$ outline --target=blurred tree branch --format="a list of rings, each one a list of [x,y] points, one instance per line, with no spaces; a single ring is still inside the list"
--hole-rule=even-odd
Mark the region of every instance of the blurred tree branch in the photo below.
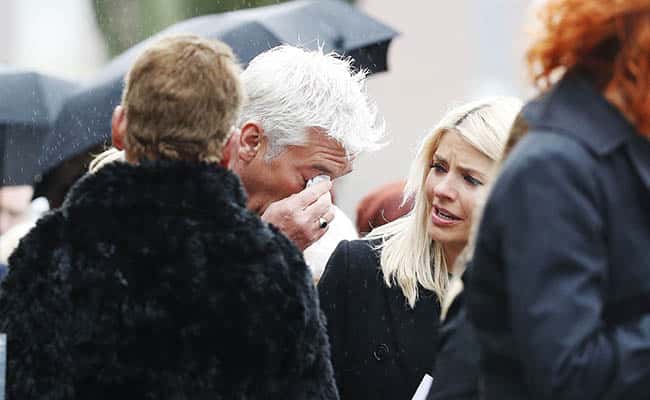
[[[111,57],[115,56],[128,48],[174,23],[182,20],[201,15],[211,14],[280,3],[287,0],[91,0],[94,6],[96,19],[105,39]],[[355,0],[346,0],[352,2]]]

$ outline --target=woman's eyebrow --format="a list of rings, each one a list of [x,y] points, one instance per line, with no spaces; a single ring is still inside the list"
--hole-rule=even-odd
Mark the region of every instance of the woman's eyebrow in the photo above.
[[[486,174],[478,170],[477,169],[462,165],[458,165],[458,168],[465,173],[472,175],[477,175],[480,177],[485,178],[486,176]]]
[[[457,168],[464,173],[472,175],[476,175],[482,178],[482,179],[486,179],[487,175],[485,173],[478,170],[469,166],[465,165],[457,164]],[[443,157],[436,154],[435,153],[433,157],[435,161],[448,165],[450,165],[449,164],[448,160]]]
[[[443,157],[436,154],[434,154],[433,159],[442,163],[449,164],[448,160]]]

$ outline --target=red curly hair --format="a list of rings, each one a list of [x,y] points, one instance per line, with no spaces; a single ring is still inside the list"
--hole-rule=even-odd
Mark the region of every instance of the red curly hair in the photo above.
[[[603,91],[607,88],[614,89],[616,95],[614,99],[609,99],[637,128],[644,135],[650,137],[650,0],[549,0],[539,15],[544,28],[543,35],[528,49],[527,58],[530,72],[536,85],[541,89],[547,89],[557,77],[567,71],[578,70],[585,74]]]

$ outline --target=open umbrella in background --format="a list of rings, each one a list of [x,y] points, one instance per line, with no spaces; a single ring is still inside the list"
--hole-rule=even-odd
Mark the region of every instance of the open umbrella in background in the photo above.
[[[133,47],[111,61],[98,75],[97,79],[66,102],[56,121],[54,132],[48,139],[42,159],[43,168],[49,169],[98,145],[108,144],[110,137],[110,122],[113,109],[119,104],[123,85],[123,78],[132,63],[148,44],[163,35],[174,33],[192,33],[210,38],[219,39],[230,45],[244,66],[254,57],[264,51],[281,44],[290,44],[312,49],[322,46],[325,51],[335,51],[340,54],[352,57],[357,67],[368,69],[371,74],[387,70],[386,55],[390,41],[398,34],[393,29],[367,16],[348,4],[338,0],[298,0],[277,5],[192,18],[174,25]]]
[[[16,69],[6,66],[0,66],[0,186],[25,185],[31,185],[41,170],[38,160],[41,153],[45,138],[50,131],[56,116],[66,97],[77,87],[72,83],[49,76],[30,71]]]

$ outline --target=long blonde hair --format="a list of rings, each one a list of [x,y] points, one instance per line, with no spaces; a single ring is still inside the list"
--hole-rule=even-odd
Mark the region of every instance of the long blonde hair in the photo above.
[[[381,251],[381,267],[386,284],[390,287],[395,284],[399,285],[410,306],[413,308],[418,298],[418,286],[434,292],[441,302],[449,284],[449,270],[441,244],[430,240],[427,231],[427,222],[431,207],[425,193],[425,182],[429,173],[431,160],[445,132],[455,132],[475,148],[492,160],[498,160],[504,148],[511,125],[521,107],[521,103],[518,99],[510,97],[495,97],[465,104],[450,110],[422,141],[416,157],[411,166],[404,192],[404,200],[414,197],[414,206],[411,212],[404,217],[375,229],[365,238],[369,240],[380,240],[375,249]]]

